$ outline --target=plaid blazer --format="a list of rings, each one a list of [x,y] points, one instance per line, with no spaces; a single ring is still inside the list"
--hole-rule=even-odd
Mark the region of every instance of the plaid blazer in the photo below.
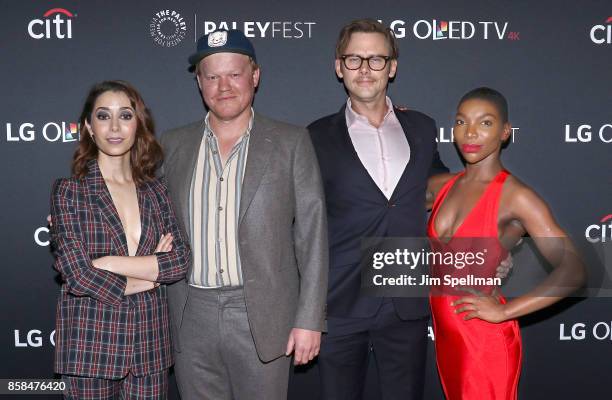
[[[91,260],[107,255],[128,256],[128,248],[121,222],[96,160],[88,162],[88,174],[83,178],[58,179],[54,184],[51,198],[52,240],[55,259],[54,268],[60,273],[63,282],[57,308],[55,358],[55,373],[111,379],[122,378],[130,372],[137,376],[148,375],[168,368],[173,364],[165,284],[184,278],[190,258],[189,246],[177,223],[164,181],[159,179],[138,186],[137,191],[141,222],[141,236],[136,256],[152,255],[161,236],[169,230],[173,235],[173,251],[157,255],[159,270],[157,281],[163,283],[158,288],[128,296],[124,295],[127,278],[93,267]]]

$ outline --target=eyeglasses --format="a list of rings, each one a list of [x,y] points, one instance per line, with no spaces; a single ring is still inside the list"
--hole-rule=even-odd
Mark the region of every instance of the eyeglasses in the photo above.
[[[343,55],[340,57],[343,61],[345,67],[350,70],[356,70],[361,68],[363,61],[367,61],[369,68],[374,71],[381,71],[386,67],[387,63],[391,58],[390,56],[376,55],[368,57],[362,57],[358,55],[354,55]]]

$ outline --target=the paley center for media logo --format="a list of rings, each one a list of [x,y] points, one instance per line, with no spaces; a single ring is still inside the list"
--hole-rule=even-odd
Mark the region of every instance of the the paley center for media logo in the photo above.
[[[399,39],[411,37],[422,40],[506,40],[517,41],[521,39],[520,32],[511,29],[509,21],[477,21],[457,20],[435,19],[420,19],[413,23],[408,22],[399,18],[388,23],[389,28],[393,31],[394,35]],[[382,23],[385,24],[383,20],[378,20]]]
[[[37,18],[30,21],[27,28],[29,36],[35,39],[72,39],[72,21],[77,15],[64,8],[52,8],[43,13],[42,18]]]
[[[612,16],[606,19],[605,24],[600,24],[593,26],[590,30],[590,38],[592,42],[599,45],[608,44],[608,45],[612,44]]]
[[[149,33],[155,43],[164,47],[172,47],[177,45],[186,37],[187,29],[187,24],[185,18],[180,12],[173,10],[159,10],[154,15],[150,21],[149,26]]]

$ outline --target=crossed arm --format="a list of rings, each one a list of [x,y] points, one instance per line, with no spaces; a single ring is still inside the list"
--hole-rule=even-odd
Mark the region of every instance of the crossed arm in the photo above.
[[[92,260],[93,267],[126,277],[126,288],[124,294],[129,295],[149,290],[159,286],[159,282],[156,281],[159,274],[159,267],[156,255],[148,255],[146,256],[106,256]],[[153,254],[170,252],[172,249],[172,243],[173,237],[171,233],[163,234]]]
[[[82,228],[76,210],[78,188],[76,181],[61,179],[56,181],[53,187],[51,202],[51,231],[55,257],[54,267],[61,275],[71,293],[78,296],[88,296],[109,305],[117,305],[122,302],[124,296],[152,289],[159,283],[173,282],[184,276],[190,256],[190,250],[184,241],[177,224],[174,212],[168,201],[167,190],[163,184],[158,185],[164,193],[157,193],[165,225],[172,231],[161,238],[153,255],[134,257],[109,256],[91,260],[84,242]]]

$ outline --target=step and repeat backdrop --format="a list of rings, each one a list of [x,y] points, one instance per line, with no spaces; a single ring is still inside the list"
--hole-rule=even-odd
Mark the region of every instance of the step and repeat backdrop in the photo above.
[[[122,78],[137,86],[154,115],[158,136],[167,129],[202,118],[205,112],[193,74],[188,72],[187,58],[193,51],[198,37],[217,28],[239,28],[254,42],[262,75],[254,107],[263,114],[303,126],[322,116],[338,111],[347,97],[333,70],[335,41],[342,25],[358,17],[376,18],[393,30],[401,45],[398,72],[388,91],[394,103],[425,112],[437,120],[439,131],[438,142],[443,161],[454,171],[463,168],[453,143],[452,124],[456,102],[466,90],[485,85],[498,89],[508,97],[513,134],[502,158],[507,168],[538,191],[548,202],[560,223],[572,236],[579,247],[603,248],[612,241],[612,8],[609,1],[401,1],[234,1],[18,1],[2,1],[4,19],[0,25],[1,87],[0,104],[1,234],[0,248],[2,317],[0,327],[0,378],[53,378],[54,324],[59,278],[52,268],[47,221],[51,184],[55,178],[69,175],[69,165],[81,131],[77,121],[87,90],[97,81]],[[520,398],[591,399],[609,398],[612,351],[612,298],[593,295],[586,298],[566,300],[554,307],[521,320],[525,360],[520,383]],[[289,399],[318,399],[318,369],[316,364],[292,372]],[[436,374],[431,333],[425,398],[443,399]],[[367,380],[367,398],[378,399],[376,368],[372,362]],[[179,398],[172,383],[171,398]]]

